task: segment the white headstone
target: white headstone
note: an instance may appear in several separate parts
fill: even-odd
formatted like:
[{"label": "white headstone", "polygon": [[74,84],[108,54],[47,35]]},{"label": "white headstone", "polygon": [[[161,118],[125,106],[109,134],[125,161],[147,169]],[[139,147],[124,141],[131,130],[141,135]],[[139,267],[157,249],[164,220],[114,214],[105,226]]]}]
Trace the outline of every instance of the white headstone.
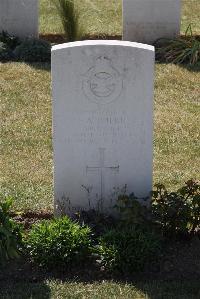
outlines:
[{"label": "white headstone", "polygon": [[38,37],[38,0],[0,0],[0,32],[7,31],[8,33],[22,38],[27,37]]},{"label": "white headstone", "polygon": [[121,189],[127,184],[127,192],[134,192],[139,197],[147,197],[152,188],[152,143],[153,121],[153,92],[154,70],[154,47],[136,43],[117,41],[82,41],[54,46],[52,50],[52,78],[53,100],[53,130],[55,207],[57,213],[93,208],[106,210],[113,207],[117,188]]},{"label": "white headstone", "polygon": [[181,5],[181,0],[123,0],[123,40],[126,40],[151,44],[160,38],[173,38],[177,36],[180,32]]}]

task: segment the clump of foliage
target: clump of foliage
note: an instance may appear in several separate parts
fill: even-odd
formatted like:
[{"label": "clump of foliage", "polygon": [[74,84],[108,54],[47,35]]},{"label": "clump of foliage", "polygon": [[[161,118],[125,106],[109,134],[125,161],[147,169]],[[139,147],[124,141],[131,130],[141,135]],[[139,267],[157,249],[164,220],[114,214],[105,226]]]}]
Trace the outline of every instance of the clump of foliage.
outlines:
[{"label": "clump of foliage", "polygon": [[109,229],[116,227],[116,225],[118,222],[118,220],[114,217],[112,215],[104,214],[106,213],[101,213],[98,211],[93,209],[89,209],[91,210],[85,211],[83,210],[79,212],[77,212],[73,215],[73,219],[74,219],[79,223],[82,225],[86,224],[92,229],[94,240],[97,236],[99,237],[103,233]]},{"label": "clump of foliage", "polygon": [[191,27],[191,25],[189,25],[187,29],[184,37],[180,37],[172,39],[162,38],[158,40],[155,42],[156,52],[156,60],[157,60],[161,62],[169,62],[177,64],[189,64],[193,66],[199,65],[200,63],[200,39],[194,35],[193,35]]},{"label": "clump of foliage", "polygon": [[46,41],[40,39],[32,38],[28,38],[24,40],[22,40],[3,31],[0,35],[0,61],[4,62],[9,60],[31,62],[49,62],[51,59],[51,45]]},{"label": "clump of foliage", "polygon": [[68,42],[72,42],[80,39],[82,35],[82,30],[80,26],[80,15],[76,7],[75,2],[74,0],[53,0],[53,2],[56,8],[61,19],[64,31]]},{"label": "clump of foliage", "polygon": [[2,42],[0,42],[0,61],[4,62],[7,61],[12,60],[13,58],[13,54],[11,50],[7,45],[6,43]]},{"label": "clump of foliage", "polygon": [[12,60],[14,60],[14,55],[13,51],[17,45],[18,46],[21,42],[20,39],[16,37],[11,35],[4,31],[3,30],[0,34],[0,61],[4,62]]},{"label": "clump of foliage", "polygon": [[11,218],[9,213],[12,205],[13,201],[11,197],[6,197],[5,199],[0,202],[0,264],[2,264],[7,260],[14,258],[16,258],[19,256],[19,252],[22,240],[22,234],[20,226],[15,223]]},{"label": "clump of foliage", "polygon": [[161,241],[158,236],[152,231],[134,226],[132,227],[118,228],[111,230],[106,233],[99,239],[99,243],[97,247],[97,251],[100,257],[101,264],[109,271],[115,271],[123,273],[131,273],[144,270],[145,266],[158,258],[160,253],[161,247]]},{"label": "clump of foliage", "polygon": [[187,181],[183,187],[174,192],[168,192],[163,184],[154,185],[156,189],[152,192],[152,201],[150,206],[145,205],[146,198],[143,202],[132,193],[127,195],[126,186],[119,195],[115,207],[119,214],[119,219],[122,226],[138,225],[161,229],[164,235],[186,235],[193,234],[200,229],[200,184],[198,181],[192,180]]},{"label": "clump of foliage", "polygon": [[8,33],[4,31],[3,30],[0,34],[0,42],[1,42],[7,45],[7,46],[10,50],[14,50],[16,47],[17,46],[21,43],[21,41],[18,37],[11,35]]},{"label": "clump of foliage", "polygon": [[[127,188],[126,184],[122,190],[121,190],[116,202],[116,204],[114,207],[118,212],[121,224],[124,226],[137,225],[148,225],[151,217],[150,212],[146,203],[146,202],[149,198],[140,199],[136,197],[134,193],[128,194],[127,193]],[[141,203],[142,200],[142,205]]]},{"label": "clump of foliage", "polygon": [[29,39],[24,40],[21,44],[16,47],[14,51],[14,54],[17,60],[28,62],[49,62],[51,58],[51,48],[50,44],[46,41],[38,39],[33,38],[29,38]]},{"label": "clump of foliage", "polygon": [[84,261],[89,254],[91,245],[90,230],[86,225],[82,227],[65,216],[65,217],[54,219],[47,221],[45,220],[38,224],[33,225],[32,229],[26,237],[24,241],[28,252],[33,262],[46,267],[49,268],[57,266],[67,266],[72,263],[75,264],[79,264]]},{"label": "clump of foliage", "polygon": [[175,192],[168,192],[164,185],[158,184],[156,186],[156,190],[152,192],[152,211],[153,217],[155,222],[159,223],[164,233],[172,235],[177,234],[186,234],[193,233],[199,229],[200,229],[200,186],[199,182],[193,180],[189,180],[184,184],[186,185],[179,189]]}]

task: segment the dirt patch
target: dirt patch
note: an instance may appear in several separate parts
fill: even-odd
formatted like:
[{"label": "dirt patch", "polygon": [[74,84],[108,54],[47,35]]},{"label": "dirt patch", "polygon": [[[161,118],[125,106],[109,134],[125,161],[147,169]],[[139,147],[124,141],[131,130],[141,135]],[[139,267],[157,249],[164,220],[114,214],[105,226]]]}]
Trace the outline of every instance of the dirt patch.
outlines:
[{"label": "dirt patch", "polygon": [[184,240],[173,242],[167,245],[166,252],[164,252],[163,256],[160,261],[159,270],[156,274],[166,279],[191,279],[191,277],[194,279],[200,279],[200,240],[199,236],[195,236],[190,240],[184,241]]},{"label": "dirt patch", "polygon": [[67,42],[66,41],[66,36],[65,38],[64,34],[55,34],[47,33],[45,34],[40,34],[39,37],[41,39],[48,41],[48,42],[58,44]]},{"label": "dirt patch", "polygon": [[105,271],[100,265],[88,262],[88,264],[80,265],[76,267],[71,266],[67,268],[63,267],[55,267],[55,269],[48,270],[33,264],[25,257],[21,257],[19,260],[11,261],[5,265],[0,273],[0,283],[3,282],[41,282],[46,279],[59,279],[63,281],[68,281],[73,280],[85,282],[101,281],[106,280],[124,281],[157,280],[167,281],[182,280],[200,280],[200,240],[195,237],[190,242],[184,243],[175,243],[169,247],[161,259],[160,264],[149,265],[143,273],[138,273],[130,275],[124,275],[120,273],[114,275]]},{"label": "dirt patch", "polygon": [[[122,35],[109,35],[105,33],[100,33],[102,34],[88,34],[82,37],[82,40],[122,40]],[[62,43],[66,43],[67,41],[67,40],[64,34],[58,34],[46,33],[44,34],[40,34],[39,37],[41,39],[48,41],[48,42],[57,44]],[[190,41],[191,37],[189,36],[182,35],[180,36],[183,40]],[[196,40],[200,41],[200,35],[194,35],[194,37]]]},{"label": "dirt patch", "polygon": [[53,218],[53,213],[45,212],[46,211],[37,212],[27,211],[29,212],[18,214],[14,214],[16,213],[11,214],[12,218],[18,223],[22,224],[23,225],[25,230],[30,229],[32,225],[42,220],[48,220]]},{"label": "dirt patch", "polygon": [[[40,33],[39,38],[47,41],[51,43],[59,44],[61,43],[65,43],[67,42],[66,38],[64,34],[55,34],[47,33],[45,34],[41,34]],[[90,34],[82,37],[82,40],[121,40],[122,38],[122,36],[120,35],[116,35],[98,34],[100,35],[94,34]]]},{"label": "dirt patch", "polygon": [[[12,281],[17,282],[21,281],[38,282],[45,280],[43,279],[57,278],[63,280],[77,280],[87,282],[112,279],[117,280],[131,281],[132,280],[147,280],[151,279],[162,280],[192,280],[200,280],[200,236],[197,235],[190,238],[173,241],[172,240],[166,241],[165,249],[159,261],[148,265],[143,273],[138,273],[134,275],[111,274],[106,272],[98,263],[90,262],[87,264],[79,265],[79,267],[57,268],[50,270],[46,270],[30,262],[27,257],[22,257],[18,260],[7,263],[0,272],[0,281]],[[52,213],[50,213],[41,211],[39,214],[31,211],[20,215],[13,214],[13,219],[24,225],[25,229],[29,230],[34,223],[54,218]],[[95,230],[96,235],[102,234],[102,228],[106,223],[106,227],[112,225],[112,221],[111,217],[104,217],[91,211],[91,214],[82,215],[83,219],[79,219],[81,223],[82,220]]]}]

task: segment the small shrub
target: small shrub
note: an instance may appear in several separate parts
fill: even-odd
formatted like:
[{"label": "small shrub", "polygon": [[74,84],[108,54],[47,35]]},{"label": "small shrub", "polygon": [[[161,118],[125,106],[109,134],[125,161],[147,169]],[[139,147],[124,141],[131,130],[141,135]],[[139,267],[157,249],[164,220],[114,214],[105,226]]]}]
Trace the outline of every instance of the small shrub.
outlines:
[{"label": "small shrub", "polygon": [[0,42],[1,42],[5,43],[10,50],[14,50],[16,47],[17,46],[22,42],[18,37],[11,35],[4,31],[3,30],[0,34]]},{"label": "small shrub", "polygon": [[1,202],[0,203],[0,264],[2,264],[7,260],[14,258],[17,258],[19,255],[19,251],[21,244],[22,239],[22,235],[20,227],[10,218],[9,212],[13,201],[11,197],[7,197]]},{"label": "small shrub", "polygon": [[200,229],[200,183],[193,180],[189,180],[183,187],[179,189],[175,192],[168,192],[164,185],[158,184],[156,186],[156,190],[152,192],[152,210],[153,216],[155,221],[160,224],[164,234],[174,235],[175,234],[188,234],[197,230]]},{"label": "small shrub", "polygon": [[82,225],[85,224],[89,226],[92,230],[93,234],[93,241],[97,239],[95,238],[98,237],[104,233],[109,229],[116,227],[116,226],[118,223],[118,218],[117,220],[114,216],[104,213],[100,213],[99,211],[92,209],[91,209],[87,211],[84,210],[79,212],[76,212],[73,216],[74,220],[75,218],[77,222]]},{"label": "small shrub", "polygon": [[76,223],[73,222],[67,217],[60,218],[42,222],[33,226],[30,232],[25,239],[25,245],[32,260],[40,265],[44,266],[48,268],[54,267],[62,265],[63,266],[69,265],[71,263],[75,264],[78,263],[83,262],[88,255],[90,250],[91,243],[90,236],[90,230],[87,226],[82,227]]},{"label": "small shrub", "polygon": [[72,42],[81,38],[82,34],[82,31],[80,27],[80,17],[78,12],[75,6],[75,1],[73,0],[53,0],[53,4],[54,3],[62,22],[63,28],[68,42]]},{"label": "small shrub", "polygon": [[[127,187],[125,184],[125,186],[121,191],[120,189],[120,193],[117,198],[116,204],[114,208],[118,210],[119,216],[120,221],[123,226],[138,225],[142,224],[143,225],[149,225],[150,217],[151,216],[150,211],[146,205],[145,204],[145,203],[149,198],[140,199],[136,197],[134,193],[128,194],[127,193]],[[143,204],[140,203],[143,202]]]},{"label": "small shrub", "polygon": [[117,271],[125,273],[130,273],[135,272],[142,271],[146,265],[156,260],[159,255],[161,247],[161,242],[158,236],[154,233],[140,228],[133,227],[131,228],[119,229],[111,230],[104,234],[99,240],[99,244],[97,248],[97,251],[100,256],[101,263],[104,265],[105,269],[111,271]]},{"label": "small shrub", "polygon": [[13,54],[11,50],[7,45],[6,43],[2,42],[0,42],[0,61],[4,62],[7,61],[12,60],[13,58]]},{"label": "small shrub", "polygon": [[180,37],[173,39],[162,38],[158,40],[155,44],[156,50],[156,60],[160,61],[161,62],[169,62],[177,64],[185,64],[183,63],[189,64],[193,66],[199,65],[200,63],[200,42],[199,38],[194,36],[192,32],[191,25],[190,25],[187,30],[185,36],[186,37]]},{"label": "small shrub", "polygon": [[50,44],[46,41],[32,38],[33,39],[27,39],[15,48],[14,53],[15,56],[17,60],[28,62],[49,62],[51,58],[51,48]]}]

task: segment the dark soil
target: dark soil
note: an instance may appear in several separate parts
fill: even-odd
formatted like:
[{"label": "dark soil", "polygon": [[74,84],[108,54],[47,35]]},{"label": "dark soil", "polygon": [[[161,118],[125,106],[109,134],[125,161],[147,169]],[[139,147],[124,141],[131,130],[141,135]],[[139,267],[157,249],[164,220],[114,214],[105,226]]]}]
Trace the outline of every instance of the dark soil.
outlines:
[{"label": "dark soil", "polygon": [[29,211],[28,212],[19,214],[12,213],[11,215],[13,219],[17,222],[22,224],[23,225],[25,230],[30,229],[33,224],[38,222],[42,220],[48,220],[53,218],[53,214],[51,213],[42,211],[38,213],[39,212],[35,212]]},{"label": "dark soil", "polygon": [[[103,34],[89,34],[82,37],[82,40],[122,40],[122,35],[109,35],[105,33],[101,33]],[[67,42],[66,38],[64,34],[57,34],[47,33],[45,34],[40,34],[39,37],[41,39],[48,41],[48,42],[57,44],[59,43],[63,43]],[[192,39],[191,38],[190,36],[181,35],[180,37],[183,39],[188,40]],[[195,39],[199,41],[200,41],[200,35],[194,35]]]},{"label": "dark soil", "polygon": [[195,237],[194,239],[187,243],[182,243],[180,242],[172,244],[165,252],[159,264],[149,265],[145,272],[129,275],[117,274],[113,275],[107,272],[97,264],[90,263],[76,267],[72,266],[68,268],[61,267],[57,268],[55,264],[55,269],[48,270],[33,264],[25,257],[22,257],[15,261],[11,261],[4,266],[0,272],[0,283],[8,281],[19,282],[25,281],[30,282],[40,282],[46,279],[59,279],[63,281],[76,280],[84,282],[100,281],[105,280],[129,281],[134,280],[200,280],[200,240]]},{"label": "dark soil", "polygon": [[[48,42],[57,44],[59,43],[63,43],[67,42],[66,38],[64,34],[55,34],[47,33],[45,34],[40,34],[39,37],[41,39],[48,41]],[[89,34],[91,35],[86,35],[82,37],[82,40],[121,40],[122,38],[122,36],[120,35],[112,35],[102,34],[98,35],[94,34]]]},{"label": "dark soil", "polygon": [[48,42],[58,44],[67,42],[66,41],[66,36],[65,38],[64,34],[56,34],[48,33],[46,34],[40,34],[39,37],[41,39],[48,41]]},{"label": "dark soil", "polygon": [[[196,235],[191,238],[177,241],[168,241],[159,263],[152,264],[148,265],[144,272],[131,275],[124,275],[120,273],[113,275],[107,272],[97,263],[89,261],[88,264],[80,265],[77,267],[72,266],[68,268],[61,267],[57,268],[55,264],[55,269],[47,270],[31,263],[25,256],[15,261],[11,261],[1,268],[0,275],[0,282],[9,281],[19,282],[20,281],[39,282],[45,279],[56,278],[63,280],[75,280],[89,282],[100,280],[107,280],[109,279],[129,281],[134,280],[156,280],[175,280],[184,279],[188,280],[195,279],[200,280],[200,237]],[[102,215],[98,215],[91,211],[91,214],[81,215],[78,220],[81,222],[84,221],[95,230],[97,235],[102,233],[102,228],[112,226],[113,220],[111,217],[106,217]],[[45,219],[52,219],[54,214],[45,212],[36,213],[32,212],[28,212],[20,215],[13,215],[13,218],[18,222],[23,224],[26,229],[30,229],[33,224]],[[94,219],[98,222],[94,226]]]}]

